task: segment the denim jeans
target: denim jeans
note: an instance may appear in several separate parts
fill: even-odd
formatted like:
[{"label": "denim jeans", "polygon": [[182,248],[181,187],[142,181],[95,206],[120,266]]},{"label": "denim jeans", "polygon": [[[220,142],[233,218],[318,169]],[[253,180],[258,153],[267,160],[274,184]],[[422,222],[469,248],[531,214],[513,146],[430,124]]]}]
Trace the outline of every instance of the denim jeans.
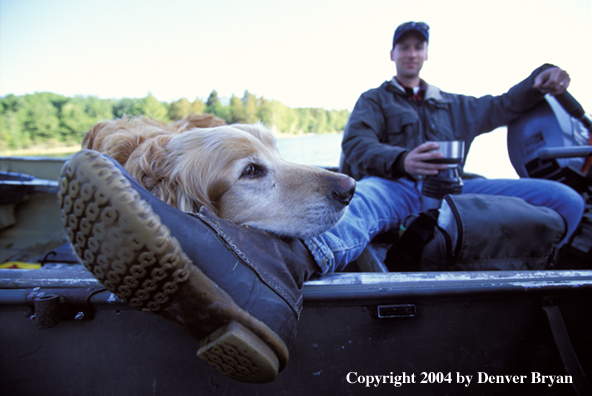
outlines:
[{"label": "denim jeans", "polygon": [[[320,235],[304,241],[315,258],[323,273],[340,271],[359,256],[374,237],[380,233],[399,228],[402,221],[410,214],[421,212],[422,202],[422,181],[416,181],[405,178],[392,180],[375,177],[366,177],[358,182],[355,194],[344,217],[331,229]],[[578,226],[584,211],[584,200],[579,194],[569,187],[557,182],[539,179],[476,179],[464,180],[463,193],[484,194],[519,197],[535,205],[545,206],[554,210],[566,220],[567,232],[565,238],[560,242],[560,246],[566,242]]]}]

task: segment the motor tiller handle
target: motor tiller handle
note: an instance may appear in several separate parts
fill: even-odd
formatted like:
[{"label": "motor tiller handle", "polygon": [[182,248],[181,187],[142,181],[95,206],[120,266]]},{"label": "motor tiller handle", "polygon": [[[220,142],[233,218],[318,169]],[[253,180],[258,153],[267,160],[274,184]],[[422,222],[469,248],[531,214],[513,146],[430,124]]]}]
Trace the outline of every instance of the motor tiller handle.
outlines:
[{"label": "motor tiller handle", "polygon": [[592,121],[587,117],[585,112],[583,108],[579,102],[566,90],[563,94],[557,95],[556,94],[555,98],[558,102],[564,109],[569,115],[579,120],[590,131],[592,131]]}]

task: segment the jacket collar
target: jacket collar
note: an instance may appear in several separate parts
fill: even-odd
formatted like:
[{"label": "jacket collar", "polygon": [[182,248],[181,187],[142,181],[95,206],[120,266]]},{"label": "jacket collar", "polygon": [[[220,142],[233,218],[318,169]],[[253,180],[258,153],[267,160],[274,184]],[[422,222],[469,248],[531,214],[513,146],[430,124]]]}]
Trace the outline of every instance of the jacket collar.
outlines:
[{"label": "jacket collar", "polygon": [[[433,85],[427,84],[426,94],[425,92],[424,101],[431,100],[437,102],[444,103],[449,102],[442,95],[441,90],[437,87]],[[406,94],[405,90],[394,77],[389,81],[385,82],[386,87],[389,91],[398,93],[402,94]]]}]

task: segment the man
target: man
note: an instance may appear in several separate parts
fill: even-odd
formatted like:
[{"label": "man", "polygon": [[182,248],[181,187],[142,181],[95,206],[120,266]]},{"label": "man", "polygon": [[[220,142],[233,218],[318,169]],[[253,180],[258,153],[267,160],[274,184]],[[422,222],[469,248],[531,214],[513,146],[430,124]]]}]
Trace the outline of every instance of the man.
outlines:
[{"label": "man", "polygon": [[[406,22],[395,30],[390,57],[395,64],[396,74],[393,79],[362,94],[354,107],[344,133],[342,149],[341,171],[374,186],[382,191],[384,205],[390,206],[397,223],[421,209],[423,180],[426,176],[438,174],[447,165],[428,162],[443,156],[435,151],[437,144],[427,142],[461,140],[465,142],[465,155],[476,136],[507,124],[542,101],[546,93],[557,95],[565,92],[571,80],[566,72],[552,65],[544,65],[535,70],[530,76],[500,96],[485,96],[478,98],[447,93],[420,79],[420,72],[428,56],[429,26],[422,22]],[[567,222],[567,233],[561,244],[567,241],[579,223],[583,212],[583,199],[569,187],[552,181],[531,179],[517,180],[491,180],[477,178],[464,181],[463,192],[520,197],[532,204],[549,207],[559,213]]]},{"label": "man", "polygon": [[534,84],[499,97],[487,96],[479,99],[445,93],[422,80],[419,75],[424,63],[428,58],[429,27],[425,23],[408,22],[399,26],[395,32],[390,57],[395,64],[397,74],[393,79],[382,84],[379,88],[368,91],[361,96],[353,111],[347,127],[343,141],[344,161],[342,165],[345,172],[359,179],[367,175],[379,176],[391,179],[403,176],[434,175],[446,166],[425,162],[438,157],[433,144],[423,145],[426,140],[452,140],[456,138],[465,141],[467,152],[474,137],[506,124],[538,103],[546,92],[555,95],[563,93],[569,85],[570,79],[566,72],[550,65],[544,65],[533,72]]},{"label": "man", "polygon": [[[439,168],[424,161],[438,155],[428,152],[433,146],[420,144],[415,150],[396,140],[402,147],[381,143],[379,137],[394,129],[379,122],[380,90],[375,90],[362,96],[349,121],[344,140],[346,159],[356,177],[361,178],[347,213],[332,229],[316,237],[304,240],[282,238],[251,228],[241,227],[219,218],[202,208],[199,213],[183,213],[158,199],[141,186],[113,159],[90,150],[83,150],[72,157],[63,168],[60,183],[59,201],[66,233],[80,261],[112,292],[135,307],[159,315],[176,324],[200,341],[198,355],[218,370],[239,381],[254,382],[272,381],[288,362],[287,345],[294,335],[302,304],[301,288],[305,281],[316,275],[341,270],[361,253],[375,235],[398,227],[405,215],[419,210],[420,202],[417,180],[409,175],[430,175]],[[560,214],[570,204],[574,213],[583,210],[581,197],[558,182],[546,186],[551,197],[547,206],[558,205]],[[423,61],[413,54],[421,45],[414,43],[409,61],[402,60],[401,79],[412,85]],[[565,80],[566,74],[553,71],[538,86],[549,90]],[[412,132],[406,123],[417,119],[389,109],[386,120],[399,120],[398,126],[405,126],[403,133]],[[526,96],[533,96],[532,103],[543,98],[538,88],[529,88]],[[424,104],[430,103],[431,91],[428,85]],[[394,61],[403,48],[397,46],[392,53]],[[397,88],[384,88],[391,97]],[[454,138],[456,129],[449,128],[450,138]],[[494,182],[492,189],[504,190]],[[495,122],[483,121],[486,126],[493,126]],[[414,139],[422,144],[423,135]],[[505,193],[514,193],[512,185]]]}]

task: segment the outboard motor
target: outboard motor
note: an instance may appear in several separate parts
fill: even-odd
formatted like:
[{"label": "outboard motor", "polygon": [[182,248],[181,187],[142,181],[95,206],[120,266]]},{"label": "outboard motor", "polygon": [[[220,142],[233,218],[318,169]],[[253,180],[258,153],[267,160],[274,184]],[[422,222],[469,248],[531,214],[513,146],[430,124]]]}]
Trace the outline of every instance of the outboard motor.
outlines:
[{"label": "outboard motor", "polygon": [[565,93],[556,97],[547,94],[546,99],[533,109],[508,125],[507,141],[509,156],[513,166],[519,176],[554,180],[570,186],[586,199],[586,208],[581,223],[569,242],[563,258],[568,268],[578,268],[578,263],[585,262],[584,268],[589,268],[592,256],[592,122],[581,106],[569,93]]},{"label": "outboard motor", "polygon": [[536,107],[508,125],[507,143],[510,160],[519,177],[541,178],[558,181],[570,186],[580,193],[587,191],[592,185],[592,168],[590,164],[592,158],[585,158],[592,155],[591,137],[592,123],[580,105],[568,92],[556,97],[549,95]]}]

